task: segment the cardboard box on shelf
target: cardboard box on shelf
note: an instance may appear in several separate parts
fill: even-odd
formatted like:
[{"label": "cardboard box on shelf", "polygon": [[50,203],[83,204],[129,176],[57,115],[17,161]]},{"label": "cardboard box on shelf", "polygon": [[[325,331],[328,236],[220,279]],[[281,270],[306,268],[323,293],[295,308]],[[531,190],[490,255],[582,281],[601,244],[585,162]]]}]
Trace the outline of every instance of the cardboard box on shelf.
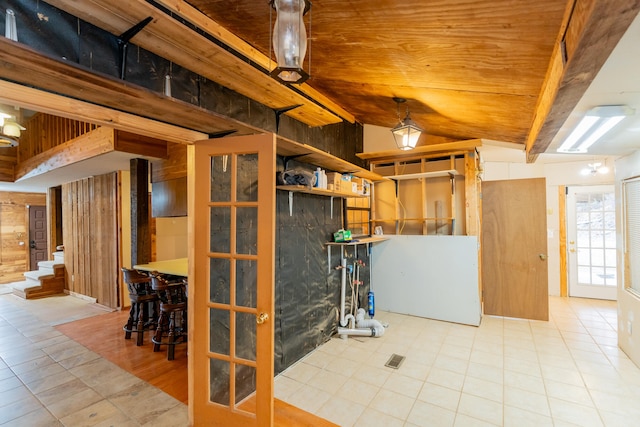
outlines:
[{"label": "cardboard box on shelf", "polygon": [[333,189],[333,191],[340,192],[342,191],[342,174],[341,174],[337,172],[331,172],[326,174],[328,187]]}]

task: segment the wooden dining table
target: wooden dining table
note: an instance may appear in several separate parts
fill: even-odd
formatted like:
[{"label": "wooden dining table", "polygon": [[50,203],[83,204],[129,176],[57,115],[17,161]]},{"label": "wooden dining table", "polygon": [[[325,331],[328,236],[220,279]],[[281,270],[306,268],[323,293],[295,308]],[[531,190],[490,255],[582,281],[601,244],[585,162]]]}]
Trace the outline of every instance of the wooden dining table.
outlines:
[{"label": "wooden dining table", "polygon": [[188,258],[181,258],[177,259],[174,259],[150,262],[151,263],[133,265],[133,268],[138,270],[151,272],[156,271],[160,273],[169,275],[187,277],[188,275]]}]

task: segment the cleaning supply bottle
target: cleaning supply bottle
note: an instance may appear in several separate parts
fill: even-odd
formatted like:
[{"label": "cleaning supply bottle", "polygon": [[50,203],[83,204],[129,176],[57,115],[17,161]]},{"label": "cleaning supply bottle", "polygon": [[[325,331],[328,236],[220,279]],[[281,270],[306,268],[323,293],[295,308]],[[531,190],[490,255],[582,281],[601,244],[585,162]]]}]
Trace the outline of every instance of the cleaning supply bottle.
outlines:
[{"label": "cleaning supply bottle", "polygon": [[371,318],[373,318],[375,314],[375,306],[374,295],[373,291],[370,290],[368,293],[368,313]]},{"label": "cleaning supply bottle", "polygon": [[320,167],[317,167],[316,171],[314,172],[315,180],[314,187],[321,188],[321,171]]}]

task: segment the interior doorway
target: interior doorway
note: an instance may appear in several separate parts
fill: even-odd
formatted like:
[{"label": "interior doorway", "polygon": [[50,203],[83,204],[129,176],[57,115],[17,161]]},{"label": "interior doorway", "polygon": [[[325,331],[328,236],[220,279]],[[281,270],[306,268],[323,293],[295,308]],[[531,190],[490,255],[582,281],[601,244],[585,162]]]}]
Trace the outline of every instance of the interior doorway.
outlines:
[{"label": "interior doorway", "polygon": [[575,186],[567,188],[567,247],[568,269],[568,292],[570,297],[578,297],[616,300],[617,283],[616,260],[615,194],[613,185],[599,185],[597,186]]},{"label": "interior doorway", "polygon": [[482,274],[484,313],[490,315],[540,320],[548,320],[548,283],[547,250],[546,199],[546,182],[544,178],[482,182]]},{"label": "interior doorway", "polygon": [[46,206],[36,206],[28,205],[29,215],[29,270],[36,270],[39,262],[48,260],[47,249],[47,227]]}]

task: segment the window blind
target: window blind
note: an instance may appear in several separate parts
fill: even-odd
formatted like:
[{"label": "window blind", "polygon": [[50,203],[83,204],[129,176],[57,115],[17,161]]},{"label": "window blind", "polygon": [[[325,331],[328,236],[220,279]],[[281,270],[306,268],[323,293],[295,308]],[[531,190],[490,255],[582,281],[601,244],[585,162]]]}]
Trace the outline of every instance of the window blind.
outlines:
[{"label": "window blind", "polygon": [[624,230],[624,240],[625,244],[624,257],[625,270],[629,273],[625,275],[625,288],[632,289],[636,294],[640,295],[640,178],[635,178],[623,182],[624,200],[624,221],[625,225]]}]

